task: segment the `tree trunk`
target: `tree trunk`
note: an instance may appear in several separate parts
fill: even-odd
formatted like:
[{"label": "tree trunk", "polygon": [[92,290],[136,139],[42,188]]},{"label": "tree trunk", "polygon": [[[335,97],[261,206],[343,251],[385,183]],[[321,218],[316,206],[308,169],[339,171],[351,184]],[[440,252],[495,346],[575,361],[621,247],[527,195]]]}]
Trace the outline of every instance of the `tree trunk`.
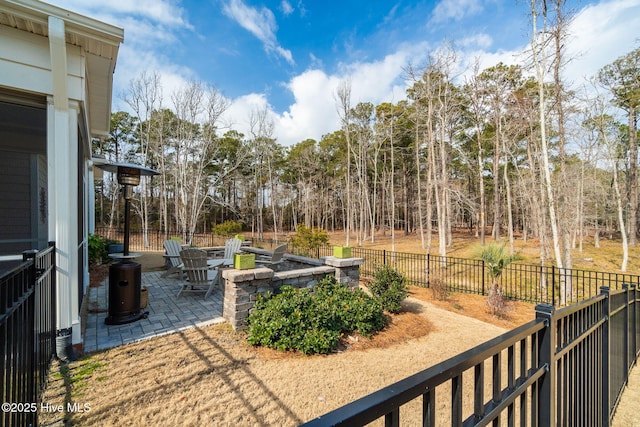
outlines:
[{"label": "tree trunk", "polygon": [[637,122],[637,112],[636,108],[630,108],[629,115],[629,175],[629,218],[628,222],[629,234],[629,245],[634,247],[637,246],[638,218],[638,178],[637,174],[638,164]]},{"label": "tree trunk", "polygon": [[[626,232],[626,228],[624,222],[624,211],[619,188],[618,183],[618,174],[617,161],[614,160],[613,181],[613,185],[615,190],[618,215],[619,228],[621,233],[623,253],[623,256],[621,266],[621,271],[626,272],[627,268],[629,253],[628,248],[628,244]],[[631,216],[630,222],[635,221]]]},{"label": "tree trunk", "polygon": [[[540,135],[543,179],[546,192],[547,209],[549,216],[549,223],[552,232],[553,248],[557,268],[563,268],[563,261],[560,244],[560,237],[556,212],[554,192],[552,184],[547,143],[546,126],[544,77],[545,69],[544,59],[539,56],[544,53],[538,39],[537,19],[536,0],[531,0],[531,6],[533,29],[533,56],[536,70],[538,91]],[[560,304],[565,304],[563,299]]]}]

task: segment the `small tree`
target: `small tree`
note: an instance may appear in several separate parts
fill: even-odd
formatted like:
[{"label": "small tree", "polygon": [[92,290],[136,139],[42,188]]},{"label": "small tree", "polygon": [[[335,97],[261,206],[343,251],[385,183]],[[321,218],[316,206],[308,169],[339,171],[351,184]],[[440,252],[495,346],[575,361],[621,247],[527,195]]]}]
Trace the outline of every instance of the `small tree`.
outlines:
[{"label": "small tree", "polygon": [[479,258],[483,260],[486,266],[492,279],[492,283],[489,292],[487,304],[491,310],[492,314],[498,316],[504,313],[505,303],[502,289],[499,283],[499,278],[506,267],[513,262],[521,258],[517,254],[510,255],[505,252],[504,246],[499,246],[495,244],[490,244],[482,249],[479,254]]},{"label": "small tree", "polygon": [[217,224],[212,227],[212,232],[217,235],[226,236],[230,236],[242,232],[243,228],[243,223],[240,221],[235,221],[227,220],[220,224]]},{"label": "small tree", "polygon": [[326,231],[320,229],[307,227],[303,222],[297,226],[295,235],[291,239],[291,243],[294,247],[299,249],[301,253],[306,256],[313,256],[314,254],[320,247],[329,243],[329,238]]}]

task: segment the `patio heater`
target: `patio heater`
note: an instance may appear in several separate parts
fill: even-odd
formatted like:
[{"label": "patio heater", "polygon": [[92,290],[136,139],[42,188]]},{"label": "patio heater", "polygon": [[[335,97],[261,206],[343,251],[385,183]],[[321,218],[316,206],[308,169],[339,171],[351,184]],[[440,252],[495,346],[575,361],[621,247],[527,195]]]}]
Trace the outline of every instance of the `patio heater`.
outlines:
[{"label": "patio heater", "polygon": [[141,265],[133,260],[141,255],[129,252],[130,232],[130,205],[133,194],[133,187],[139,185],[141,176],[159,175],[157,171],[137,165],[126,163],[105,163],[95,165],[100,169],[117,174],[118,183],[122,186],[122,192],[125,203],[124,224],[124,244],[123,253],[109,254],[112,258],[120,260],[116,263],[111,265],[109,269],[108,316],[105,320],[105,324],[112,325],[130,323],[146,317],[149,312],[143,312],[140,306],[141,280]]}]

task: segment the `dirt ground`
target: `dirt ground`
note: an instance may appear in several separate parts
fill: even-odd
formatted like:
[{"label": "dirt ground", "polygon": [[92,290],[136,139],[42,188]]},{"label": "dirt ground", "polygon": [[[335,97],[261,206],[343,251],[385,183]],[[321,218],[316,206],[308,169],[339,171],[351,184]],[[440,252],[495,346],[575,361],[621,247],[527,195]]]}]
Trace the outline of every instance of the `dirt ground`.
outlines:
[{"label": "dirt ground", "polygon": [[[287,426],[300,424],[453,356],[534,318],[533,304],[510,303],[505,316],[497,318],[488,313],[485,298],[477,295],[454,294],[442,301],[435,300],[429,289],[411,288],[410,296],[404,303],[405,313],[394,317],[390,326],[370,340],[357,337],[346,337],[341,352],[325,356],[304,356],[294,353],[285,353],[249,346],[243,333],[234,331],[227,325],[194,329],[93,354],[65,366],[56,362],[43,401],[63,405],[69,401],[89,410],[65,414],[68,424],[83,426],[159,425],[272,426]],[[404,406],[401,411],[402,425],[419,425],[421,403],[417,401]],[[444,416],[442,424],[447,424],[449,391],[446,386],[437,392],[438,413]],[[159,253],[147,253],[141,260],[145,271],[162,268],[163,260]],[[41,421],[45,426],[60,420],[61,414],[42,414]],[[473,390],[471,379],[465,376],[464,390]],[[461,247],[456,256],[462,256],[468,250]],[[413,251],[406,245],[396,251]],[[465,416],[473,409],[467,406]]]}]

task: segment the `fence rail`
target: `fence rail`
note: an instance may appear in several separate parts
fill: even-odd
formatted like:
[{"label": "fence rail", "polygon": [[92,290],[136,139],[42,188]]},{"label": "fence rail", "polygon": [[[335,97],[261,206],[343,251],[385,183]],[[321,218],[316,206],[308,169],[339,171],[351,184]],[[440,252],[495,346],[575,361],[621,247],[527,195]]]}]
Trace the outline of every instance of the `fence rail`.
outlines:
[{"label": "fence rail", "polygon": [[[51,242],[49,248],[40,252],[27,250],[23,255],[23,263],[0,276],[0,334],[1,340],[0,353],[3,363],[0,373],[3,409],[0,415],[0,426],[19,426],[36,425],[41,396],[45,386],[50,364],[55,353],[56,315],[55,252],[55,245]],[[10,405],[7,409],[4,404]]]},{"label": "fence rail", "polygon": [[640,291],[634,286],[625,286],[623,290],[615,291],[603,286],[600,294],[581,303],[560,309],[545,304],[536,306],[536,319],[485,343],[306,423],[304,427],[329,426],[362,426],[383,417],[386,426],[400,426],[401,406],[421,398],[422,413],[420,419],[402,420],[407,425],[454,425],[471,426],[500,425],[505,421],[508,425],[555,426],[608,426],[628,379],[628,375],[640,352]]},{"label": "fence rail", "polygon": [[[557,306],[574,304],[597,295],[602,285],[619,291],[626,284],[640,286],[640,275],[573,269],[561,269],[554,266],[547,266],[513,263],[505,268],[498,280],[504,294],[509,299]],[[364,275],[373,275],[376,269],[383,265],[390,266],[405,275],[411,285],[430,287],[435,280],[440,281],[449,291],[487,295],[491,284],[490,273],[481,259],[470,259],[423,254],[396,252],[363,248],[351,248],[352,256],[365,259],[360,271]],[[332,255],[332,246],[323,246],[318,249],[315,255],[319,257]],[[562,285],[568,290],[562,299]],[[295,254],[297,248],[291,248]]]},{"label": "fence rail", "polygon": [[[181,239],[181,234],[177,232],[164,232],[157,230],[150,230],[146,233],[139,231],[130,231],[130,249],[137,251],[164,251],[163,244],[165,240],[172,239]],[[199,247],[205,247],[222,246],[228,238],[227,236],[216,235],[212,233],[193,233],[191,241],[191,245]],[[119,242],[123,242],[124,236],[123,230],[119,230],[106,228],[95,228],[95,234]],[[286,238],[279,241],[272,239],[261,239],[254,242],[266,248],[272,248],[280,243],[286,243]]]},{"label": "fence rail", "polygon": [[[607,286],[611,289],[621,289],[624,284],[640,285],[640,275],[573,269],[561,269],[553,266],[513,263],[506,267],[499,279],[504,294],[508,299],[555,305],[571,305],[597,295],[601,286]],[[487,295],[491,284],[490,275],[482,260],[451,257],[353,247],[351,251],[354,257],[359,257],[365,260],[361,268],[361,274],[370,276],[381,266],[390,266],[405,275],[411,285],[428,287],[436,280],[440,281],[449,291]],[[163,251],[163,241],[173,237],[178,237],[178,233],[162,233],[158,231],[149,231],[146,235],[141,232],[131,232],[130,237],[130,245],[133,250],[144,250]],[[223,245],[226,238],[209,233],[195,233],[192,239],[192,245],[203,247]],[[95,233],[111,239],[122,241],[123,233],[115,230],[99,229]],[[253,240],[253,245],[269,249],[283,242],[270,239]],[[329,256],[333,254],[333,247],[325,245],[317,249],[313,255],[317,257]],[[304,250],[290,245],[287,252],[297,254],[306,254]]]}]

